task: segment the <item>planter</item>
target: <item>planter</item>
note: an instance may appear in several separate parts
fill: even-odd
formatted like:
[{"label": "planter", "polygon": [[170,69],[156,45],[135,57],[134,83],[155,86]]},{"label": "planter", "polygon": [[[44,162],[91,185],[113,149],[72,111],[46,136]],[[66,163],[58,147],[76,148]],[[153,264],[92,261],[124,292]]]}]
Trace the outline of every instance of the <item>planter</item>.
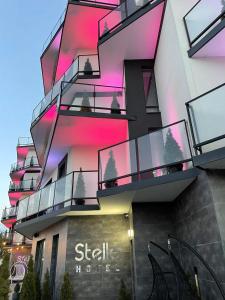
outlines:
[{"label": "planter", "polygon": [[91,108],[89,107],[81,107],[80,111],[83,112],[92,112]]},{"label": "planter", "polygon": [[81,199],[76,199],[75,202],[76,205],[84,205],[85,203],[85,199],[79,198]]},{"label": "planter", "polygon": [[178,163],[173,165],[172,165],[168,167],[167,168],[167,173],[169,174],[181,171],[183,170],[183,163]]},{"label": "planter", "polygon": [[84,75],[90,75],[88,76],[93,75],[93,71],[84,71]]},{"label": "planter", "polygon": [[110,180],[105,182],[105,187],[106,189],[118,186],[117,180]]},{"label": "planter", "polygon": [[121,114],[121,113],[120,109],[112,108],[111,110],[111,114]]}]

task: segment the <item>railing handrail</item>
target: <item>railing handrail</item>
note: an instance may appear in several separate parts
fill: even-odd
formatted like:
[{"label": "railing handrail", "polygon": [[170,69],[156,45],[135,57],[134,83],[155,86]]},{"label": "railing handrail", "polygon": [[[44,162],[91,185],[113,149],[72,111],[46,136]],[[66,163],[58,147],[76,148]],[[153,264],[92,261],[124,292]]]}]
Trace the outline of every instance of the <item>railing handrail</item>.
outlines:
[{"label": "railing handrail", "polygon": [[[102,35],[100,33],[100,23],[110,14],[116,11],[120,7],[124,5],[125,5],[125,14],[126,14],[125,18],[112,27],[108,32],[110,32],[111,31],[122,23],[123,23],[124,20],[133,15],[138,11],[144,7],[152,3],[153,2],[157,2],[157,0],[149,0],[141,6],[136,8],[138,9],[134,11],[130,14],[128,14],[128,10],[127,5],[128,0],[125,0],[117,6],[111,11],[109,12],[100,19],[98,21],[98,31],[99,37],[100,39]],[[159,2],[162,0],[158,0]]]},{"label": "railing handrail", "polygon": [[2,220],[3,218],[7,219],[5,218],[10,217],[16,216],[17,212],[17,206],[13,206],[15,207],[4,208],[2,215]]},{"label": "railing handrail", "polygon": [[187,33],[189,44],[190,47],[202,36],[220,19],[225,15],[225,10],[221,12],[218,16],[205,27],[193,40],[191,40],[186,19],[189,14],[195,10],[202,1],[203,0],[199,0],[186,14],[183,18],[185,26]]},{"label": "railing handrail", "polygon": [[[47,108],[53,104],[56,97],[60,94],[61,88],[61,84],[59,86],[59,90],[57,94],[54,98],[52,98],[54,87],[61,81],[62,84],[63,80],[63,77],[65,77],[67,72],[69,73],[70,68],[77,62],[78,66],[77,68],[77,72],[74,74],[73,75],[69,82],[69,84],[71,80],[75,79],[75,78],[79,73],[80,72],[79,67],[79,63],[80,57],[91,57],[95,56],[99,57],[98,56],[97,52],[96,54],[91,54],[79,55],[74,59],[72,61],[68,68],[66,70],[57,82],[55,82],[51,89],[49,91],[35,107],[33,110],[32,117],[31,125],[35,123],[38,118],[44,113]],[[46,98],[50,93],[50,100],[49,102],[44,109],[40,111],[40,112],[36,118],[34,118],[35,110],[44,102]],[[96,72],[100,70],[98,70],[93,70],[93,72]]]}]

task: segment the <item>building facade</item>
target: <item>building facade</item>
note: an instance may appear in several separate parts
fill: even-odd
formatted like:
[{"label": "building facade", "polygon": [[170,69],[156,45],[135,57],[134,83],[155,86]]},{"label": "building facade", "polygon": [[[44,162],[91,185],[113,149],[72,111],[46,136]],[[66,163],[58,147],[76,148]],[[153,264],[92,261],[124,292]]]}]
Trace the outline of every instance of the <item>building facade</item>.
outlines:
[{"label": "building facade", "polygon": [[87,0],[70,0],[59,26],[45,46],[41,59],[45,97],[34,110],[31,128],[31,133],[41,171],[38,190],[19,201],[16,217],[16,231],[32,240],[32,253],[35,259],[35,267],[41,280],[49,269],[53,298],[58,299],[63,276],[65,272],[69,273],[74,289],[74,299],[118,299],[122,280],[133,299],[225,299],[225,255],[224,250],[225,206],[224,202],[225,188],[224,107],[225,83],[225,2],[220,0],[181,1],[177,0],[127,0],[120,2],[116,0],[95,1]]},{"label": "building facade", "polygon": [[15,230],[17,214],[20,201],[25,198],[33,194],[37,189],[37,180],[40,173],[40,166],[38,162],[34,146],[31,138],[21,138],[18,139],[16,151],[17,155],[17,162],[11,165],[10,174],[9,173],[11,179],[8,192],[10,207],[4,209],[1,221],[7,229],[3,234],[3,247],[8,250],[10,254],[10,281],[14,283],[22,281],[24,277],[31,252],[32,244],[32,240],[21,234]]}]

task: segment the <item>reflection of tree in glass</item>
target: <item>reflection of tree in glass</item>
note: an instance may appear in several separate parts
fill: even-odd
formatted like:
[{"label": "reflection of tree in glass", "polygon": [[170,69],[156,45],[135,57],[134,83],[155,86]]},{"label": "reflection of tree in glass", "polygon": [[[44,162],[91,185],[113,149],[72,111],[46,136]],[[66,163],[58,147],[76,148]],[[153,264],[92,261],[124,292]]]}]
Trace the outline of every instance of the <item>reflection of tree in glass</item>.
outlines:
[{"label": "reflection of tree in glass", "polygon": [[83,98],[82,100],[81,107],[80,111],[85,112],[90,112],[92,111],[90,107],[90,103],[88,94],[86,93],[88,92],[84,92]]},{"label": "reflection of tree in glass", "polygon": [[76,188],[75,193],[76,204],[79,205],[83,205],[85,201],[84,199],[86,194],[86,191],[84,179],[82,169],[81,167],[80,170],[77,180]]},{"label": "reflection of tree in glass", "polygon": [[175,140],[171,131],[171,129],[169,129],[166,136],[166,140],[164,150],[164,156],[165,164],[170,164],[174,162],[182,161],[184,159],[183,157],[183,153],[179,145],[176,140]]}]

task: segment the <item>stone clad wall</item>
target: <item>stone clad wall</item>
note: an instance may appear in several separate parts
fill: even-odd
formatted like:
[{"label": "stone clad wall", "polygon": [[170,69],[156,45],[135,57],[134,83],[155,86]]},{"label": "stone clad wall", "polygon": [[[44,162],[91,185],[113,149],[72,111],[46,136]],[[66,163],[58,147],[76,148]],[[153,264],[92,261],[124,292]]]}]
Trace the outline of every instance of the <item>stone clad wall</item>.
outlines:
[{"label": "stone clad wall", "polygon": [[118,299],[120,284],[120,280],[123,279],[130,291],[131,289],[131,264],[130,241],[128,237],[129,221],[122,215],[111,215],[107,216],[90,216],[72,217],[68,219],[68,236],[67,243],[66,266],[66,271],[70,273],[74,289],[74,298],[86,300],[90,299],[101,300],[114,300]]}]

